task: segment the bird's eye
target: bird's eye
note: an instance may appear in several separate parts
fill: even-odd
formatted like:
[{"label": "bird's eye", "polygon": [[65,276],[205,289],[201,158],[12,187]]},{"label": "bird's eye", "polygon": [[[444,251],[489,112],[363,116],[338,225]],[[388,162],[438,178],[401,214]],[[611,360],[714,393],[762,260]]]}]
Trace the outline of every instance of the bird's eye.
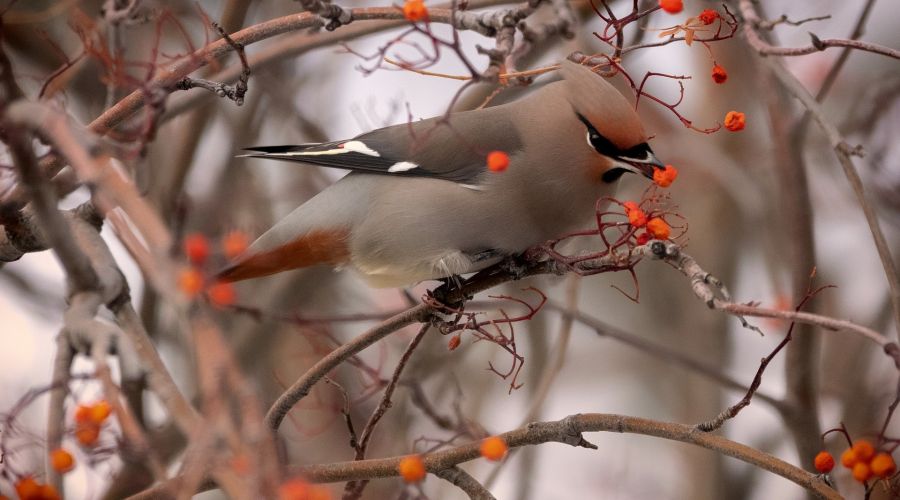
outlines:
[{"label": "bird's eye", "polygon": [[590,146],[596,150],[599,154],[613,158],[619,156],[622,152],[610,141],[599,133],[591,124],[588,120],[581,115],[577,114],[578,117],[587,128],[587,141]]}]

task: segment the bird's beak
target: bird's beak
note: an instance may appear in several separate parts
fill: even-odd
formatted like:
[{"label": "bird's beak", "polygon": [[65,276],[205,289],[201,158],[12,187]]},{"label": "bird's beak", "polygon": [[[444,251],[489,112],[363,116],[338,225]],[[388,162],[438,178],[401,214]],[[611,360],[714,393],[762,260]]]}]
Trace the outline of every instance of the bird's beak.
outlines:
[{"label": "bird's beak", "polygon": [[654,168],[663,169],[666,167],[652,152],[648,151],[645,158],[640,159],[625,157],[618,157],[615,159],[618,166],[634,173],[645,176],[650,179],[653,179]]}]

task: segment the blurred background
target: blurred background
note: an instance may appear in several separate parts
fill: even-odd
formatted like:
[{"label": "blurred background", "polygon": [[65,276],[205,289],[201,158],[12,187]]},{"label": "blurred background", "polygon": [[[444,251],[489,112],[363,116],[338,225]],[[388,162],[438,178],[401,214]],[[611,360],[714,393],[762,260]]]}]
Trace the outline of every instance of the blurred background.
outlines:
[{"label": "blurred background", "polygon": [[[651,71],[690,76],[679,111],[701,128],[715,126],[730,109],[747,113],[746,130],[705,135],[685,128],[670,111],[646,99],[638,106],[657,156],[678,167],[681,174],[671,190],[672,202],[689,223],[684,246],[706,270],[721,278],[739,302],[757,301],[770,308],[792,308],[815,265],[814,285],[837,285],[814,299],[811,310],[871,327],[895,338],[885,277],[862,213],[830,147],[815,125],[796,135],[802,111],[778,86],[740,36],[710,45],[677,43],[627,54],[621,64],[636,79]],[[310,48],[318,35],[297,32],[246,47],[250,57],[293,44],[294,49],[253,68],[243,107],[200,89],[174,93],[166,100],[157,135],[143,155],[126,159],[142,191],[178,233],[199,232],[214,240],[235,229],[254,237],[343,174],[319,168],[235,157],[243,147],[344,139],[378,127],[444,114],[461,82],[386,68],[368,74],[369,63],[333,42]],[[463,335],[460,348],[448,351],[447,338],[430,333],[414,356],[367,456],[384,457],[426,449],[438,442],[467,442],[480,432],[500,433],[534,420],[556,420],[575,413],[615,413],[690,424],[708,420],[744,395],[678,363],[673,355],[648,352],[604,336],[579,321],[567,323],[557,309],[547,307],[530,322],[516,324],[516,341],[525,361],[518,391],[487,369],[489,362],[508,367],[509,356],[494,345]],[[598,433],[586,435],[600,451],[549,444],[517,450],[501,465],[479,460],[463,466],[501,499],[738,499],[803,498],[803,490],[784,479],[704,449],[637,435]],[[528,298],[522,287],[538,286],[561,308],[569,308],[665,350],[685,355],[749,386],[760,361],[785,335],[787,323],[755,319],[765,337],[742,328],[735,318],[705,308],[678,271],[649,260],[636,267],[641,297],[636,303],[612,287],[634,290],[628,273],[528,280],[493,291]],[[362,332],[371,322],[307,323],[281,320],[390,312],[408,305],[403,290],[371,290],[350,270],[309,269],[239,284],[238,303],[264,312],[258,316],[223,310],[219,318],[238,358],[266,404],[333,346]],[[852,144],[863,144],[868,155],[855,161],[896,256],[900,249],[900,67],[895,60],[854,52],[824,102],[828,115]],[[0,268],[0,414],[13,406],[29,389],[48,384],[65,300],[64,275],[51,252],[39,252]],[[845,424],[854,437],[876,436],[895,391],[896,375],[887,357],[856,336],[803,327],[797,333],[815,361],[811,367],[821,431]],[[72,18],[98,19],[104,1],[31,0],[15,2],[4,15],[3,38],[28,98],[35,99],[49,75],[81,50]],[[189,40],[171,22],[161,30],[160,54],[184,54],[214,38],[197,7],[231,31],[300,10],[300,4],[281,0],[139,2],[150,20],[122,25],[111,44],[120,44],[129,60],[149,61],[157,29],[154,12],[169,11]],[[353,455],[341,414],[343,397],[332,385],[319,384],[281,427],[288,458],[296,464],[350,460]],[[183,390],[196,395],[190,346],[172,333],[172,313],[144,288],[141,273],[108,227],[103,232],[126,276],[144,321]],[[866,2],[817,0],[801,2],[760,1],[760,9],[769,18],[831,17],[797,26],[782,24],[771,30],[772,41],[783,46],[808,45],[810,31],[820,38],[848,38]],[[813,455],[799,456],[797,438],[820,430],[791,428],[777,408],[759,398],[719,432],[730,438],[809,469]],[[111,87],[102,63],[89,57],[75,63],[48,98],[85,124],[131,90]],[[346,364],[333,374],[352,399],[352,416],[360,427],[381,398],[378,378],[388,378],[414,330],[394,334],[360,356],[378,377]],[[572,4],[580,20],[573,40],[549,37],[518,61],[516,70],[550,65],[576,50],[590,54],[609,50],[591,34],[606,25],[582,2]],[[98,498],[116,473],[116,458],[90,466],[85,460],[65,481],[70,498]],[[815,95],[841,51],[834,49],[782,61]],[[41,468],[45,398],[30,406],[22,418],[34,440],[11,457],[21,469]],[[653,14],[644,27],[629,25],[627,36],[635,42],[656,40],[657,32],[711,7],[723,11],[722,3],[687,0],[681,15]],[[892,47],[900,46],[895,3],[883,0],[874,4],[863,39]],[[759,394],[792,401],[783,353],[768,368]],[[176,455],[180,447],[154,398],[147,396],[147,413],[163,445]],[[344,40],[355,53],[372,54],[398,34],[396,29]],[[363,498],[398,498],[407,490],[399,479],[374,480]],[[471,32],[460,33],[465,53],[482,70],[488,64],[474,46],[493,42]],[[461,491],[431,476],[421,489],[430,498],[463,498]],[[477,84],[460,96],[457,109],[476,108],[494,88]],[[796,172],[806,173],[812,219],[798,212]],[[652,79],[646,90],[668,101],[678,98],[678,87],[672,80]],[[840,467],[832,476],[843,494],[862,499],[862,488]],[[621,181],[621,199],[638,199],[647,182],[629,175]],[[447,50],[432,71],[465,75],[465,66]],[[237,64],[233,57],[194,74],[211,78]],[[728,70],[728,82],[718,86],[709,76],[714,61]],[[83,187],[64,198],[63,207],[74,207],[88,198]],[[531,88],[509,88],[493,100],[494,104],[517,98]],[[846,445],[833,435],[824,446],[837,456]],[[0,169],[0,189],[15,181],[12,169]],[[422,283],[407,293],[416,299],[436,283]],[[77,385],[85,398],[98,391],[92,381]],[[385,6],[384,2],[349,0],[342,6]],[[631,1],[610,2],[615,12],[629,13]],[[426,407],[445,417],[445,429],[427,415]],[[633,95],[620,76],[612,80],[631,99]],[[79,359],[75,371],[91,372],[91,362]],[[536,78],[535,87],[554,79],[553,73]],[[362,29],[363,21],[334,31]],[[389,54],[411,54],[400,45]],[[446,26],[434,26],[436,32],[448,37]]]}]

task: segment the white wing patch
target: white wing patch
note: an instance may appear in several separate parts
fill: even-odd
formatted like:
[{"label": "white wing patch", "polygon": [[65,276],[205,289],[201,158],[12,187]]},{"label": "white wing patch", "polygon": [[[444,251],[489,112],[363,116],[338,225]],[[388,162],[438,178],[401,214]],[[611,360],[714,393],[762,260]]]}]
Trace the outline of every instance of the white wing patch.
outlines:
[{"label": "white wing patch", "polygon": [[343,144],[343,150],[353,151],[373,156],[379,157],[380,155],[378,152],[366,146],[362,141],[349,141]]},{"label": "white wing patch", "polygon": [[360,141],[353,140],[340,144],[337,148],[319,151],[299,151],[279,154],[285,156],[308,156],[331,155],[343,154],[353,152],[364,154],[371,156],[380,157],[380,154]]},{"label": "white wing patch", "polygon": [[406,161],[402,161],[394,164],[388,168],[388,172],[394,173],[407,171],[420,167],[415,163]]}]

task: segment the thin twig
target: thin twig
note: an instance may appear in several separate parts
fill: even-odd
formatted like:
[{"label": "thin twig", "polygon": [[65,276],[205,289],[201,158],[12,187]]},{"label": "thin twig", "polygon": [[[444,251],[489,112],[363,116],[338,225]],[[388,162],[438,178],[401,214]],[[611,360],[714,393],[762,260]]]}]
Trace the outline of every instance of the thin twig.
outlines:
[{"label": "thin twig", "polygon": [[[778,62],[768,58],[761,58],[762,63],[768,66],[772,73],[793,96],[807,109],[824,133],[838,160],[864,214],[870,230],[887,279],[894,313],[895,325],[900,335],[900,275],[897,270],[888,244],[874,208],[866,196],[865,188],[850,156],[861,154],[859,150],[848,145],[836,127],[827,119],[821,106],[800,81]],[[750,0],[741,0],[740,4],[742,13],[750,26],[744,31],[749,44],[762,55],[771,54],[770,50],[772,46],[765,42],[754,29],[760,20],[755,8]],[[858,48],[853,45],[863,43],[850,40],[843,46]],[[900,51],[890,49],[894,54],[884,54],[900,59]]]},{"label": "thin twig", "polygon": [[425,321],[431,314],[428,307],[422,304],[392,317],[372,329],[365,332],[349,342],[340,346],[318,362],[305,373],[273,403],[265,417],[265,423],[271,430],[277,430],[284,418],[294,405],[307,395],[313,386],[333,369],[352,356],[392,333],[410,324]]},{"label": "thin twig", "polygon": [[486,487],[481,484],[472,476],[457,466],[453,466],[445,469],[434,472],[435,475],[445,480],[458,487],[466,493],[470,500],[495,500],[495,498]]},{"label": "thin twig", "polygon": [[[375,428],[392,404],[391,400],[399,380],[413,353],[430,328],[430,324],[425,324],[410,342],[397,364],[381,400],[364,427],[360,434],[355,459],[360,460],[364,459],[370,439],[374,432]],[[360,498],[368,482],[364,480],[359,482],[348,482],[345,488],[344,500]]]}]

